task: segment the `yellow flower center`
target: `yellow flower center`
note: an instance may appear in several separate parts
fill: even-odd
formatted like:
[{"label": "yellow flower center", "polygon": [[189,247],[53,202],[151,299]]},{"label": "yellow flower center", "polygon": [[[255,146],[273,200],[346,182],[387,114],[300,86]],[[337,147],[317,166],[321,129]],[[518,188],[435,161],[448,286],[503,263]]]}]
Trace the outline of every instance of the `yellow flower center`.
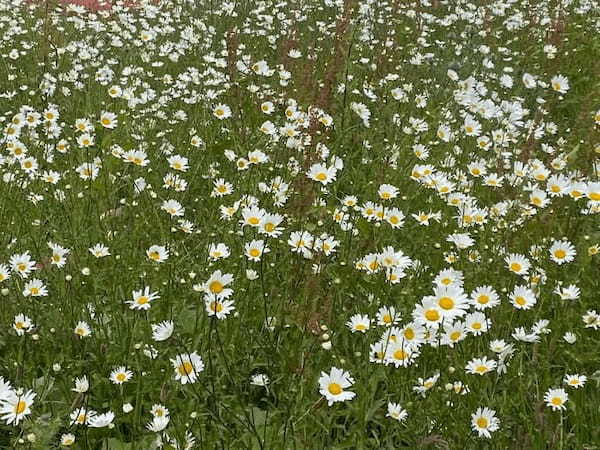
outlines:
[{"label": "yellow flower center", "polygon": [[471,328],[477,330],[481,329],[482,325],[480,324],[482,323],[476,322],[471,325]]},{"label": "yellow flower center", "polygon": [[217,280],[215,280],[211,282],[209,286],[209,289],[212,293],[217,294],[221,293],[224,289],[224,288],[223,284],[219,281]]},{"label": "yellow flower center", "polygon": [[452,298],[448,297],[441,297],[438,303],[440,307],[446,310],[449,310],[453,308],[454,306],[454,302]]},{"label": "yellow flower center", "polygon": [[477,300],[479,304],[480,304],[484,305],[488,303],[490,299],[488,295],[483,294],[479,296]]},{"label": "yellow flower center", "polygon": [[562,249],[558,249],[554,251],[554,256],[559,259],[562,259],[566,257],[566,251]]},{"label": "yellow flower center", "polygon": [[219,313],[223,310],[223,306],[222,303],[212,301],[210,304],[210,309],[215,313]]},{"label": "yellow flower center", "polygon": [[516,297],[515,301],[518,305],[522,306],[526,304],[526,301],[524,297],[520,296],[519,296],[517,297]]},{"label": "yellow flower center", "polygon": [[459,331],[455,331],[450,334],[450,339],[453,341],[457,341],[460,337],[461,336],[461,332]]},{"label": "yellow flower center", "polygon": [[142,296],[137,299],[137,304],[144,305],[142,304],[147,304],[149,302],[149,298],[145,296]]},{"label": "yellow flower center", "polygon": [[328,391],[333,395],[338,395],[342,393],[342,387],[337,383],[330,383],[328,387]]},{"label": "yellow flower center", "polygon": [[400,349],[399,349],[395,351],[393,355],[395,360],[402,360],[408,357],[408,354],[402,350]]},{"label": "yellow flower center", "polygon": [[510,270],[515,271],[513,272],[518,272],[522,270],[522,265],[516,262],[514,262],[510,264]]},{"label": "yellow flower center", "polygon": [[248,219],[248,223],[251,225],[255,225],[254,226],[258,225],[260,221],[259,218],[255,217],[251,217]]},{"label": "yellow flower center", "polygon": [[383,322],[387,324],[392,323],[393,321],[393,319],[391,315],[389,314],[385,314],[383,317]]},{"label": "yellow flower center", "polygon": [[488,424],[488,420],[486,418],[482,417],[479,417],[476,422],[478,427],[481,428],[487,428]]},{"label": "yellow flower center", "polygon": [[357,324],[355,327],[355,329],[359,331],[363,331],[366,330],[366,326],[363,324]]},{"label": "yellow flower center", "polygon": [[317,174],[315,178],[319,181],[325,181],[327,179],[327,175],[323,172]]},{"label": "yellow flower center", "polygon": [[190,375],[193,371],[193,367],[191,363],[187,361],[178,366],[178,373],[182,376]]},{"label": "yellow flower center", "polygon": [[558,397],[555,397],[551,399],[551,403],[554,405],[559,406],[563,404],[562,399]]},{"label": "yellow flower center", "polygon": [[14,413],[18,415],[18,414],[22,414],[25,410],[27,406],[26,402],[21,400],[22,401],[18,401],[16,405],[14,407]]},{"label": "yellow flower center", "polygon": [[404,331],[404,336],[407,340],[411,340],[415,338],[415,333],[413,329],[409,328]]},{"label": "yellow flower center", "polygon": [[425,316],[427,320],[431,321],[435,321],[439,320],[440,316],[439,312],[437,310],[433,309],[430,309],[425,312]]},{"label": "yellow flower center", "polygon": [[257,249],[255,248],[253,248],[249,250],[249,255],[252,257],[256,257],[260,256],[260,251]]},{"label": "yellow flower center", "polygon": [[116,380],[120,382],[124,382],[126,379],[126,375],[124,373],[120,373],[115,376]]}]

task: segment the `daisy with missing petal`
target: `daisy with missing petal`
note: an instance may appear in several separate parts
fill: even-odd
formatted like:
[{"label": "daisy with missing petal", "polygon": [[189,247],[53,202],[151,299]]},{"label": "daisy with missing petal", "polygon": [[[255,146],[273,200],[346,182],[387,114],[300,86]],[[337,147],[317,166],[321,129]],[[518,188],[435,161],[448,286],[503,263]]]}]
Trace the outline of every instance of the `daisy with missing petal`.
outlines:
[{"label": "daisy with missing petal", "polygon": [[313,164],[307,173],[308,178],[312,180],[320,182],[321,184],[326,185],[335,180],[336,174],[336,169],[333,167],[327,167],[323,164],[317,163],[318,164]]},{"label": "daisy with missing petal", "polygon": [[483,408],[479,407],[476,411],[471,417],[471,423],[473,430],[478,433],[479,437],[491,438],[491,432],[498,431],[500,422],[499,419],[495,417],[495,411],[490,409],[486,407]]},{"label": "daisy with missing petal", "polygon": [[488,360],[485,356],[482,358],[475,358],[468,363],[466,367],[467,373],[474,374],[483,375],[494,370],[497,365],[496,361],[492,360]]},{"label": "daisy with missing petal", "polygon": [[69,423],[72,425],[81,425],[88,424],[91,418],[93,418],[97,413],[93,410],[89,410],[82,406],[78,409],[71,412],[70,417],[71,422]]},{"label": "daisy with missing petal", "polygon": [[150,287],[145,287],[143,290],[133,291],[133,300],[126,301],[126,303],[130,304],[130,309],[137,310],[146,310],[150,309],[152,301],[159,298],[158,292],[150,292]]},{"label": "daisy with missing petal", "polygon": [[75,379],[75,387],[71,389],[73,391],[79,393],[84,393],[88,391],[89,387],[89,382],[86,375],[83,376]]},{"label": "daisy with missing petal", "polygon": [[404,422],[408,416],[408,412],[404,409],[403,409],[399,403],[389,402],[387,407],[388,411],[385,417],[390,417],[400,422]]},{"label": "daisy with missing petal", "polygon": [[576,252],[575,248],[570,242],[565,240],[555,241],[549,250],[551,259],[556,263],[560,265],[570,262],[575,258]]},{"label": "daisy with missing petal", "polygon": [[70,252],[70,250],[62,247],[62,246],[55,244],[51,242],[48,242],[48,245],[52,251],[51,262],[52,265],[56,265],[57,267],[62,268],[66,263],[66,257]]},{"label": "daisy with missing petal", "polygon": [[173,321],[164,321],[157,324],[151,324],[152,332],[152,336],[153,340],[158,341],[164,341],[168,339],[172,334],[174,330],[174,325]]},{"label": "daisy with missing petal", "polygon": [[389,306],[382,306],[378,311],[376,315],[377,323],[379,325],[387,326],[391,326],[396,323],[400,321],[400,313],[396,312],[395,308],[393,306],[387,307]]},{"label": "daisy with missing petal", "polygon": [[176,216],[183,216],[185,212],[185,208],[176,200],[171,199],[169,200],[165,200],[160,208],[173,217]]},{"label": "daisy with missing petal", "polygon": [[213,261],[226,258],[230,256],[230,251],[228,247],[224,243],[220,243],[216,244],[212,243],[209,247],[208,254],[209,252],[209,259]]},{"label": "daisy with missing petal", "polygon": [[324,396],[328,402],[329,407],[336,402],[341,402],[353,399],[356,394],[344,389],[351,387],[354,383],[354,381],[350,374],[342,369],[332,367],[329,374],[321,371],[321,376],[319,379],[320,394]]},{"label": "daisy with missing petal", "polygon": [[364,334],[370,327],[370,319],[368,315],[354,314],[356,315],[351,316],[349,320],[346,324],[350,329],[352,333],[359,332]]},{"label": "daisy with missing petal", "polygon": [[213,111],[213,115],[220,120],[223,120],[228,118],[231,117],[232,113],[230,107],[224,104],[220,104],[215,107]]},{"label": "daisy with missing petal", "polygon": [[24,394],[19,390],[17,391],[10,391],[7,396],[0,404],[0,414],[2,419],[6,421],[7,425],[13,425],[17,426],[22,419],[31,413],[31,409],[30,408],[37,394],[30,390]]},{"label": "daisy with missing petal", "polygon": [[181,382],[181,384],[193,383],[197,382],[198,374],[204,370],[204,364],[200,356],[195,352],[188,354],[181,354],[170,360],[175,370],[175,380]]},{"label": "daisy with missing petal", "polygon": [[169,256],[169,251],[163,246],[156,245],[152,245],[146,252],[147,257],[154,262],[161,263],[167,260]]},{"label": "daisy with missing petal", "polygon": [[566,410],[565,404],[568,400],[568,395],[564,389],[561,388],[557,389],[550,389],[546,392],[544,396],[544,400],[547,406],[551,407],[553,411],[560,410]]},{"label": "daisy with missing petal", "polygon": [[133,372],[126,369],[123,365],[113,370],[110,375],[109,379],[115,384],[122,384],[130,380],[133,376]]}]

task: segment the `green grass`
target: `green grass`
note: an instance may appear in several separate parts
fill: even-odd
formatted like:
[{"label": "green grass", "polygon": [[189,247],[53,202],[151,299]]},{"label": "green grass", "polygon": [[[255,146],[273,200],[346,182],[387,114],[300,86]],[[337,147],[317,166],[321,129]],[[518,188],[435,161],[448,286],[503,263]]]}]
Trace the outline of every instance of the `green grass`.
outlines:
[{"label": "green grass", "polygon": [[[0,265],[27,251],[38,266],[26,279],[13,271],[0,285],[0,376],[13,387],[37,393],[30,411],[16,426],[0,420],[0,448],[58,449],[65,434],[74,434],[76,449],[150,449],[161,435],[166,448],[180,448],[193,436],[196,448],[304,449],[433,448],[595,449],[600,441],[598,331],[584,323],[583,315],[597,308],[600,233],[598,213],[600,139],[600,26],[597,1],[554,2],[338,1],[239,2],[229,14],[226,3],[174,1],[150,7],[91,14],[49,4],[21,5],[0,0],[0,95],[0,173]],[[441,335],[422,345],[412,365],[397,367],[369,362],[372,347],[387,329],[375,320],[380,307],[393,306],[400,315],[399,328],[409,323],[416,306],[433,293],[434,278],[445,268],[462,272],[466,296],[479,286],[493,286],[501,305],[484,311],[492,326],[487,333],[470,335],[452,347],[440,344]],[[551,197],[544,208],[530,204],[532,189],[547,190],[547,180],[513,176],[517,162],[541,166],[589,189],[578,201],[570,195]],[[29,174],[12,152],[9,124],[21,110],[43,113],[54,107],[59,113],[56,133],[47,133],[44,116],[36,127],[21,126],[19,140],[39,167]],[[221,320],[208,315],[201,286],[218,270],[232,276],[234,311]],[[413,261],[398,284],[387,283],[384,271],[371,273],[356,266],[359,261],[390,246]],[[526,111],[515,126],[500,117],[484,117],[460,99],[461,84],[479,82],[479,100],[507,110],[508,101]],[[352,374],[354,399],[329,405],[319,392],[319,377],[335,366]],[[250,225],[241,226],[243,206],[253,202],[267,212],[284,216],[281,237],[266,236]],[[489,342],[500,339],[514,347],[504,373],[470,374],[464,368],[474,358],[496,359]],[[294,253],[287,240],[296,231],[332,237],[338,246],[331,252]],[[195,383],[177,382],[171,358],[196,352],[205,364]],[[453,183],[453,194],[442,193],[411,177],[416,165],[430,165]],[[70,413],[82,407],[116,414],[110,428],[71,424]],[[501,424],[488,440],[477,436],[470,418],[479,406],[494,410]],[[457,193],[488,213],[484,225],[464,226],[460,210],[447,200]],[[360,211],[367,201],[399,210],[406,216],[400,229]],[[485,150],[462,127],[467,112],[481,124],[481,134],[490,138],[500,129],[509,138],[505,145],[493,139]],[[326,186],[305,175],[316,162],[332,166],[335,155],[344,164]],[[538,302],[529,310],[519,310],[510,303],[510,293],[520,284],[534,290]],[[577,252],[573,261],[560,265],[550,259],[549,247],[560,239],[571,242]],[[161,296],[146,311],[129,309],[132,292],[147,287]],[[289,146],[287,136],[271,137],[259,129],[267,119],[278,128],[293,123],[300,145]],[[477,160],[504,181],[501,187],[488,187],[466,167]],[[544,393],[561,386],[570,394],[564,412],[553,411],[545,404]],[[163,433],[147,430],[155,403],[168,407],[170,421]],[[512,336],[518,326],[529,330],[539,320],[550,321],[536,343],[521,342]],[[504,256],[514,253],[525,256],[532,265],[525,277],[509,272]],[[78,144],[77,119],[90,119],[95,144],[85,149]],[[270,250],[257,263],[245,257],[245,244],[260,238]],[[345,323],[355,314],[367,314],[372,321],[367,333],[352,333]],[[169,340],[153,341],[151,324],[172,320],[175,328]],[[50,264],[49,241],[70,250],[63,268]],[[26,282],[39,278],[49,290],[46,297],[23,296]],[[238,171],[238,159],[259,149],[269,160]],[[144,166],[128,163],[115,154],[142,149],[150,162]],[[578,300],[562,300],[554,291],[558,283],[579,287]],[[409,414],[402,424],[386,416],[389,402],[399,403]],[[166,246],[171,256],[160,264],[145,255],[151,245]],[[82,179],[75,169],[96,160],[100,167],[97,179]],[[133,372],[132,380],[116,386],[108,377],[120,365]],[[469,233],[475,245],[460,250],[446,238],[455,233]],[[160,207],[167,200],[176,200],[186,209],[183,217],[172,217]],[[290,186],[280,199],[263,188],[277,177]],[[588,382],[578,390],[563,384],[565,374],[587,375]],[[187,157],[189,169],[177,173],[166,160],[172,154]],[[570,89],[562,95],[551,88],[551,79],[559,74],[568,78]],[[267,76],[237,67],[264,60],[273,73]],[[166,174],[176,174],[188,184],[182,191],[163,186]],[[20,335],[13,326],[18,313],[28,316],[35,325]],[[211,195],[220,177],[233,185],[234,192],[222,197]],[[377,193],[382,183],[397,187],[398,198],[382,201]],[[412,387],[439,373],[438,382],[421,397]],[[109,130],[98,122],[103,111],[117,114],[118,126]],[[210,260],[210,245],[228,245],[230,257]],[[439,211],[440,219],[421,226],[411,215]],[[111,256],[96,258],[88,249],[99,242],[109,247]],[[90,324],[92,335],[81,339],[73,331],[80,320]],[[220,121],[213,113],[218,103],[230,106],[232,116]],[[365,104],[370,112],[368,127],[353,109],[355,103]],[[89,391],[73,393],[74,379],[87,375]],[[454,135],[448,143],[436,136],[439,125],[447,124]],[[412,150],[417,143],[429,148],[429,156],[421,161]],[[56,171],[62,178],[54,185],[43,180],[44,171]],[[257,373],[269,376],[267,388],[249,383]],[[527,89],[521,79],[526,72],[543,84]],[[446,385],[459,382],[469,387],[463,396]],[[221,208],[239,206],[232,219],[224,219]],[[294,103],[301,117],[286,118],[285,109]],[[144,29],[156,33],[147,43],[138,39]],[[143,177],[147,188],[137,193],[133,181]],[[557,56],[549,59],[543,47],[552,42]],[[393,99],[396,87],[406,92],[406,102]],[[259,107],[266,100],[275,104],[269,116]],[[343,206],[346,196],[357,196],[357,207]],[[503,73],[512,76],[512,88],[499,83]],[[181,231],[180,218],[194,225],[192,232]],[[562,339],[567,331],[578,336],[574,345]],[[427,130],[414,131],[415,118],[427,124]],[[112,98],[108,91],[118,85],[125,94]],[[331,127],[318,122],[324,113],[332,117]],[[99,70],[114,74],[107,82],[98,77]],[[535,137],[530,131],[542,125],[546,132]],[[287,55],[291,48],[302,52],[297,60]],[[346,228],[334,216],[346,212]],[[505,201],[505,215],[492,212]],[[428,102],[421,108],[415,98],[424,95]],[[190,145],[196,135],[203,145]],[[508,22],[524,22],[513,30]],[[63,139],[70,149],[59,151]]]}]

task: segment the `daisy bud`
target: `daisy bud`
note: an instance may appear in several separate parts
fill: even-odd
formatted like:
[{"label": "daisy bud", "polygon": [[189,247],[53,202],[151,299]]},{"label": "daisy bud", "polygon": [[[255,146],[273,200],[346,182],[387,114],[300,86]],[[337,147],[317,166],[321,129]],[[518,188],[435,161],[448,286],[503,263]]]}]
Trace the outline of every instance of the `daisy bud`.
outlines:
[{"label": "daisy bud", "polygon": [[125,403],[122,408],[124,413],[128,413],[132,411],[133,411],[134,407],[129,403]]},{"label": "daisy bud", "polygon": [[326,341],[321,344],[322,348],[326,350],[330,350],[332,347],[332,345],[330,341]]}]

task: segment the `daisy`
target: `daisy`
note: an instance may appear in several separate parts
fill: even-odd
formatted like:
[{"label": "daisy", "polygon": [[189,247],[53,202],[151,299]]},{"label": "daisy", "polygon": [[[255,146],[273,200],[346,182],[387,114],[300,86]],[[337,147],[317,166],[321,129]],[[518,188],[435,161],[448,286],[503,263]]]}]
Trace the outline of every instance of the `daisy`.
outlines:
[{"label": "daisy", "polygon": [[161,208],[163,210],[173,217],[174,216],[183,216],[185,212],[185,208],[176,200],[170,199],[171,200],[166,200],[162,203]]},{"label": "daisy", "polygon": [[115,114],[111,112],[103,112],[100,117],[100,122],[103,127],[109,129],[113,129],[117,127],[118,122],[116,114]]},{"label": "daisy", "polygon": [[22,314],[18,314],[14,319],[13,328],[19,336],[23,336],[26,332],[30,332],[34,327],[34,325],[30,318]]},{"label": "daisy", "polygon": [[384,363],[387,365],[391,364],[397,367],[408,367],[418,355],[418,350],[413,349],[410,345],[407,345],[403,342],[393,342],[387,346],[384,358]]},{"label": "daisy", "polygon": [[268,248],[263,240],[254,240],[245,244],[244,250],[245,248],[245,255],[248,259],[248,260],[256,262],[260,261],[263,254],[270,252],[270,249]]},{"label": "daisy", "polygon": [[483,375],[495,369],[497,365],[496,361],[492,360],[488,360],[485,356],[482,358],[475,358],[468,362],[466,369],[467,373]]},{"label": "daisy", "polygon": [[0,264],[0,282],[2,282],[8,280],[10,277],[10,268],[5,264]]},{"label": "daisy", "polygon": [[483,310],[494,307],[500,304],[499,296],[494,289],[490,286],[482,286],[475,289],[471,294],[470,298],[473,305],[477,310]]},{"label": "daisy", "polygon": [[48,292],[42,281],[38,279],[32,279],[25,284],[23,292],[22,292],[25,297],[32,296],[32,297],[47,296]]},{"label": "daisy", "polygon": [[331,167],[329,168],[322,164],[316,163],[311,166],[307,173],[308,178],[312,180],[317,181],[324,185],[326,185],[335,180],[336,174],[335,168]]},{"label": "daisy", "polygon": [[426,297],[434,300],[439,308],[441,314],[444,319],[453,320],[457,317],[460,317],[464,315],[469,307],[468,299],[461,287],[451,286],[437,286],[434,290],[434,295],[431,297]]},{"label": "daisy", "polygon": [[0,402],[0,414],[3,420],[9,425],[14,424],[16,427],[22,419],[31,413],[31,409],[30,408],[37,394],[30,390],[24,394],[19,391],[10,391],[7,397]]},{"label": "daisy", "polygon": [[133,371],[127,370],[124,366],[120,366],[112,371],[109,378],[114,384],[122,384],[130,380],[133,376]]},{"label": "daisy", "polygon": [[358,332],[365,333],[370,327],[370,323],[371,321],[368,315],[354,314],[356,315],[351,316],[349,320],[346,324],[350,329],[352,333]]},{"label": "daisy", "polygon": [[537,302],[536,297],[532,290],[524,286],[517,286],[510,295],[510,299],[512,304],[515,308],[520,309],[527,310],[533,307]]},{"label": "daisy", "polygon": [[174,155],[167,158],[170,168],[171,168],[178,171],[184,172],[188,170],[189,169],[188,162],[188,158],[178,155]]},{"label": "daisy", "polygon": [[159,298],[158,292],[150,292],[150,287],[145,287],[143,290],[133,291],[132,296],[133,296],[133,300],[126,301],[126,303],[130,304],[130,309],[137,310],[146,310],[150,309],[152,301]]},{"label": "daisy", "polygon": [[222,300],[215,296],[209,294],[205,299],[206,310],[209,316],[216,316],[220,320],[225,319],[235,308],[233,300]]},{"label": "daisy", "polygon": [[77,424],[75,425],[80,425],[89,424],[90,419],[96,416],[97,412],[93,410],[89,410],[82,406],[78,409],[71,412],[70,417],[71,422],[69,423],[72,425]]},{"label": "daisy", "polygon": [[336,402],[341,402],[353,399],[356,394],[345,389],[353,385],[354,381],[350,374],[342,369],[332,367],[329,374],[322,372],[318,382],[319,382],[319,393],[324,396],[328,402],[329,407]]},{"label": "daisy", "polygon": [[79,321],[75,327],[74,329],[74,333],[81,338],[87,337],[91,335],[91,331],[92,332],[90,327],[87,323],[83,321]]},{"label": "daisy", "polygon": [[75,436],[71,433],[67,433],[62,435],[61,436],[61,440],[60,442],[62,446],[68,447],[73,445],[74,444],[76,440]]},{"label": "daisy", "polygon": [[230,256],[230,251],[228,247],[223,243],[216,244],[210,244],[208,252],[209,254],[209,259],[215,261],[219,259],[223,259]]},{"label": "daisy", "polygon": [[215,297],[219,299],[223,299],[227,298],[233,294],[233,289],[225,287],[234,281],[233,274],[222,274],[221,270],[216,270],[211,276],[202,286],[201,288],[204,292],[212,297]]},{"label": "daisy", "polygon": [[418,304],[412,314],[415,321],[429,328],[437,328],[444,318],[442,311],[442,309],[434,297],[427,297],[423,299],[422,304]]},{"label": "daisy", "polygon": [[383,200],[388,200],[396,198],[398,196],[399,190],[395,186],[387,184],[383,184],[379,187],[378,192],[378,196]]},{"label": "daisy", "polygon": [[483,408],[479,407],[476,411],[471,417],[471,425],[474,431],[478,433],[479,437],[491,438],[491,432],[498,431],[500,422],[499,419],[495,417],[495,411],[490,409],[486,407]]},{"label": "daisy", "polygon": [[152,421],[146,424],[146,428],[150,431],[157,433],[161,432],[166,428],[170,421],[170,417],[168,416],[163,416],[159,417],[153,417]]},{"label": "daisy", "polygon": [[169,415],[169,410],[164,406],[160,404],[154,404],[151,409],[150,413],[155,417],[164,417]]},{"label": "daisy", "polygon": [[569,386],[571,387],[578,388],[583,387],[587,380],[587,377],[584,375],[580,375],[576,374],[572,375],[566,374],[564,378],[564,383]]},{"label": "daisy", "polygon": [[99,243],[88,249],[92,255],[93,255],[97,258],[105,257],[106,256],[110,256],[111,254],[108,247],[100,243]]},{"label": "daisy", "polygon": [[214,116],[219,119],[222,120],[229,118],[232,114],[231,109],[230,107],[224,104],[219,104],[214,108],[213,113]]},{"label": "daisy", "polygon": [[153,340],[158,341],[164,341],[168,339],[172,334],[174,330],[174,325],[173,321],[164,321],[157,324],[151,324],[152,332],[152,336]]},{"label": "daisy", "polygon": [[211,196],[216,197],[222,197],[229,194],[233,193],[234,189],[232,184],[226,181],[222,177],[213,182],[214,186],[212,191]]},{"label": "daisy", "polygon": [[175,370],[175,380],[181,382],[181,384],[193,383],[197,382],[198,374],[204,370],[204,364],[200,356],[195,352],[188,354],[181,354],[170,360]]},{"label": "daisy", "polygon": [[52,265],[55,265],[60,268],[66,264],[66,257],[70,252],[70,250],[62,247],[58,245],[48,241],[48,245],[52,251],[51,262]]},{"label": "daisy", "polygon": [[376,315],[377,325],[390,326],[400,321],[401,317],[399,313],[398,314],[393,306],[388,307],[383,305],[378,311]]},{"label": "daisy", "polygon": [[388,402],[387,408],[388,410],[386,417],[390,417],[400,422],[404,422],[408,416],[408,412],[401,407],[399,403]]},{"label": "daisy", "polygon": [[531,266],[529,260],[522,255],[518,254],[510,254],[505,257],[505,261],[509,270],[514,273],[518,275],[526,275],[529,270]]},{"label": "daisy", "polygon": [[566,93],[569,89],[570,88],[568,79],[565,76],[558,74],[551,79],[551,86],[553,90],[562,94]]},{"label": "daisy", "polygon": [[574,247],[570,242],[565,240],[555,241],[552,245],[549,250],[551,259],[555,262],[560,265],[573,261],[576,255],[576,251]]},{"label": "daisy", "polygon": [[152,245],[146,252],[147,257],[153,261],[159,263],[161,263],[167,260],[169,256],[169,251],[163,246],[156,245]]},{"label": "daisy", "polygon": [[84,393],[88,391],[89,387],[89,382],[86,375],[83,376],[75,379],[75,387],[71,389],[73,391],[79,393]]},{"label": "daisy", "polygon": [[568,395],[565,390],[561,388],[557,389],[553,389],[551,388],[545,393],[544,398],[545,403],[546,402],[547,406],[551,407],[553,411],[560,410],[566,410],[565,404],[568,400]]},{"label": "daisy", "polygon": [[12,256],[9,260],[9,264],[12,271],[18,274],[23,278],[27,278],[31,272],[31,271],[35,270],[36,261],[31,260],[31,258],[28,251],[23,254],[16,254]]},{"label": "daisy", "polygon": [[88,419],[88,423],[89,427],[94,428],[98,428],[109,427],[112,423],[114,419],[115,415],[111,410],[107,412],[102,414],[98,414],[93,416]]}]

